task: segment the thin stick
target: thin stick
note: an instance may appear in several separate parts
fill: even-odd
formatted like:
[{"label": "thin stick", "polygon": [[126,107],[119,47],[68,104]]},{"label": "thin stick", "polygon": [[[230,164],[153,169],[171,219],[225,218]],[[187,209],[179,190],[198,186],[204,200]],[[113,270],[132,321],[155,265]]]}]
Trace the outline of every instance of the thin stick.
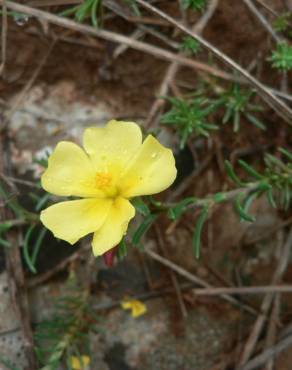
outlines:
[{"label": "thin stick", "polygon": [[[206,72],[218,77],[229,80],[234,80],[233,76],[227,73],[221,71],[213,67],[176,54],[164,49],[136,40],[134,40],[129,37],[120,34],[105,30],[98,29],[82,24],[76,22],[69,19],[63,18],[56,15],[20,4],[9,1],[6,1],[7,8],[26,14],[28,14],[37,18],[46,20],[53,24],[86,34],[101,38],[112,42],[123,43],[134,49],[148,53],[165,60],[173,62],[175,60],[183,65]],[[0,0],[0,4],[2,5],[4,0]]]},{"label": "thin stick", "polygon": [[[6,237],[8,242],[10,243],[11,247],[5,249],[5,258],[9,284],[9,292],[11,296],[11,300],[21,327],[22,334],[24,339],[24,351],[28,365],[24,370],[36,370],[37,368],[34,347],[34,342],[30,319],[30,314],[29,305],[24,274],[19,246],[20,230],[17,229],[7,230]],[[10,162],[11,154],[9,151],[9,139],[7,134],[7,130],[3,130],[0,136],[0,173],[6,173],[10,174],[11,165]],[[13,218],[13,214],[10,208],[0,208],[0,221],[3,222]]]},{"label": "thin stick", "polygon": [[[185,304],[183,300],[182,293],[176,276],[172,269],[169,269],[169,273],[178,301],[181,312],[183,318],[186,318],[188,315],[187,310]],[[157,238],[158,244],[161,249],[163,254],[169,259],[169,256],[168,251],[165,245],[165,241],[161,232],[158,225],[154,225]]]},{"label": "thin stick", "polygon": [[[270,316],[270,320],[267,332],[266,341],[266,347],[271,347],[275,345],[277,333],[277,325],[279,321],[280,313],[281,300],[281,296],[280,294],[276,294]],[[273,356],[268,362],[264,370],[273,370],[274,368],[275,363],[275,359]]]},{"label": "thin stick", "polygon": [[3,75],[6,62],[7,38],[7,31],[8,27],[7,18],[7,11],[6,0],[3,0],[2,7],[2,24],[1,43],[2,43],[1,48],[1,56],[0,75]]},{"label": "thin stick", "polygon": [[158,15],[162,18],[166,20],[171,24],[175,26],[183,32],[197,40],[201,45],[211,52],[220,60],[244,77],[254,87],[265,102],[290,125],[292,125],[292,110],[283,102],[279,99],[268,89],[265,86],[242,67],[233,60],[211,44],[202,37],[192,31],[186,27],[180,22],[169,16],[159,9],[153,6],[147,2],[143,0],[136,0],[140,5],[149,10],[153,13]]},{"label": "thin stick", "polygon": [[[180,66],[178,62],[174,61],[168,68],[162,81],[158,93],[158,98],[154,102],[151,108],[149,114],[145,123],[145,127],[148,128],[151,126],[152,128],[155,127],[158,122],[161,115],[159,113],[162,109],[165,104],[165,100],[160,97],[167,95],[169,87],[175,78]],[[214,0],[209,4],[208,9],[195,25],[193,28],[193,32],[201,33],[214,13],[218,4],[218,0]],[[181,52],[180,55],[184,55]]]},{"label": "thin stick", "polygon": [[276,17],[278,17],[278,13],[270,7],[263,1],[261,0],[254,0],[267,10],[273,15]]},{"label": "thin stick", "polygon": [[[256,320],[254,325],[243,350],[241,357],[239,361],[239,369],[245,364],[247,363],[253,352],[266,319],[267,314],[271,306],[274,297],[273,293],[268,293],[265,297],[262,304],[261,309],[261,313]],[[281,256],[277,267],[272,279],[272,285],[277,284],[281,279],[287,267],[288,266],[292,243],[292,229],[291,227],[286,241],[282,249]]]},{"label": "thin stick", "polygon": [[252,1],[248,0],[242,0],[249,9],[257,18],[263,26],[273,38],[276,42],[280,42],[281,40],[281,39],[276,33],[273,28],[268,21],[264,16],[257,8]]},{"label": "thin stick", "polygon": [[54,266],[54,267],[40,275],[37,276],[29,280],[28,285],[29,288],[32,288],[36,286],[44,283],[49,280],[55,275],[66,268],[68,265],[74,261],[78,260],[84,254],[91,250],[91,246],[87,248],[83,248],[79,249],[74,253],[60,262],[60,263]]},{"label": "thin stick", "polygon": [[285,350],[291,346],[292,346],[292,335],[291,335],[277,343],[276,345],[264,351],[259,355],[255,357],[251,360],[244,366],[239,368],[239,370],[252,370],[260,368],[263,365],[270,359],[278,355]]},{"label": "thin stick", "polygon": [[252,295],[255,294],[278,293],[292,293],[292,285],[270,285],[266,286],[262,286],[240,287],[224,287],[200,289],[192,289],[193,293],[197,295],[210,296],[214,296],[224,294]]},{"label": "thin stick", "polygon": [[[161,256],[154,251],[149,249],[144,250],[145,254],[146,254],[160,263],[174,270],[174,271],[188,280],[199,285],[200,286],[207,288],[212,288],[212,286],[208,283],[202,279],[189,272],[171,261]],[[220,297],[231,303],[241,307],[246,311],[254,315],[257,314],[255,310],[249,306],[245,304],[243,304],[233,297],[230,296],[226,294],[221,294]]]}]

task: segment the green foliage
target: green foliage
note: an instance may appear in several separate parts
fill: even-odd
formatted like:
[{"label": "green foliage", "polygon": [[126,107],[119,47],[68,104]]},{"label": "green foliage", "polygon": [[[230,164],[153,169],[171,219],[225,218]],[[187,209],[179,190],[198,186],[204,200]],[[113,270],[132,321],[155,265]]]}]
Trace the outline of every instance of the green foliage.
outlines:
[{"label": "green foliage", "polygon": [[187,9],[191,9],[196,11],[200,11],[204,10],[207,4],[207,0],[183,0],[182,3],[184,8]]},{"label": "green foliage", "polygon": [[156,220],[158,216],[157,214],[148,214],[143,221],[139,226],[134,233],[132,238],[132,242],[134,246],[141,246],[141,240],[143,236],[149,229]]},{"label": "green foliage", "polygon": [[193,243],[194,253],[197,259],[198,258],[200,257],[201,247],[201,236],[203,227],[208,217],[209,209],[209,204],[207,203],[202,210],[198,218],[195,228],[193,236]]},{"label": "green foliage", "polygon": [[73,15],[75,20],[81,23],[85,21],[89,17],[93,26],[97,27],[99,26],[101,22],[102,8],[102,0],[84,0],[81,4],[70,8],[64,11],[59,15],[64,16],[69,16]]},{"label": "green foliage", "polygon": [[292,14],[291,12],[286,12],[277,17],[273,24],[275,30],[279,32],[283,32],[288,30],[291,26]]},{"label": "green foliage", "polygon": [[132,203],[137,211],[138,212],[144,216],[146,216],[150,214],[150,210],[147,204],[143,201],[141,197],[137,197],[132,200]]},{"label": "green foliage", "polygon": [[125,238],[123,238],[119,245],[118,249],[117,256],[120,261],[124,259],[127,255],[128,253],[128,249],[127,245],[125,241]]},{"label": "green foliage", "polygon": [[181,45],[181,50],[184,52],[195,55],[196,54],[197,54],[201,51],[201,47],[199,42],[195,39],[193,37],[187,36],[186,37],[185,36]]},{"label": "green foliage", "polygon": [[89,354],[88,331],[96,322],[95,312],[90,307],[88,300],[88,293],[78,286],[74,277],[70,277],[68,282],[67,293],[64,297],[58,299],[56,303],[56,311],[52,319],[46,320],[37,326],[35,335],[37,356],[41,366],[41,370],[51,370],[60,368],[61,364],[68,363],[69,365],[71,356],[75,356],[80,357],[81,354]]},{"label": "green foliage", "polygon": [[165,98],[170,102],[172,106],[170,110],[162,116],[161,121],[162,123],[173,126],[180,136],[180,147],[183,148],[190,137],[194,135],[208,137],[211,131],[219,128],[217,126],[208,122],[208,117],[214,110],[215,106],[205,97],[193,97],[190,101],[176,98]]},{"label": "green foliage", "polygon": [[292,153],[282,147],[279,151],[283,156],[284,159],[282,160],[270,154],[266,154],[264,158],[265,166],[263,173],[260,173],[254,168],[242,160],[238,161],[243,170],[252,178],[253,182],[244,182],[238,179],[230,163],[226,161],[226,167],[229,177],[238,185],[242,187],[242,191],[236,196],[235,206],[241,218],[247,221],[253,222],[255,218],[248,214],[248,210],[256,198],[265,194],[268,200],[273,207],[281,208],[288,210],[291,204],[292,188]]},{"label": "green foliage", "polygon": [[273,67],[283,72],[288,71],[292,69],[292,46],[291,46],[286,42],[281,42],[277,44],[277,49],[272,52],[272,56],[267,60],[271,61]]},{"label": "green foliage", "polygon": [[194,197],[188,197],[184,199],[176,204],[175,206],[170,208],[168,212],[168,215],[170,219],[175,220],[181,217],[186,210],[187,210],[187,206],[191,205],[189,204],[193,204],[196,202],[196,198]]},{"label": "green foliage", "polygon": [[254,91],[243,91],[239,84],[234,84],[229,91],[223,92],[217,101],[217,108],[224,107],[225,111],[223,118],[223,124],[232,121],[233,125],[234,132],[238,132],[240,128],[241,117],[243,116],[250,122],[257,127],[263,130],[265,129],[264,124],[258,120],[254,113],[260,111],[261,111],[261,107],[252,103],[251,100],[254,95]]}]

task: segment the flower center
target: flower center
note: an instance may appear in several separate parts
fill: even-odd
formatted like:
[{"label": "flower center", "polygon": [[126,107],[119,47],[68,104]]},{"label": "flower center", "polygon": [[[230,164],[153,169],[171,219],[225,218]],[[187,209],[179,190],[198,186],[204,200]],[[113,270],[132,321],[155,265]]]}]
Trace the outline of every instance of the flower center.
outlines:
[{"label": "flower center", "polygon": [[97,187],[98,188],[103,191],[103,193],[107,196],[105,197],[114,198],[117,196],[118,192],[117,186],[115,184],[114,178],[112,174],[107,172],[97,172],[95,178],[95,183]]},{"label": "flower center", "polygon": [[111,174],[103,172],[99,172],[97,173],[96,174],[96,183],[97,187],[103,189],[107,188],[111,185],[112,181],[112,177]]}]

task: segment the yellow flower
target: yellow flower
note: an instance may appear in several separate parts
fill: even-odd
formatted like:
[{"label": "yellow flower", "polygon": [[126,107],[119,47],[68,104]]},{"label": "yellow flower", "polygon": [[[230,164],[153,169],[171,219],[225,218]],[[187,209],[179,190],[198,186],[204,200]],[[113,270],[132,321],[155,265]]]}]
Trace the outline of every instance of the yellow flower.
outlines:
[{"label": "yellow flower", "polygon": [[142,302],[138,300],[125,300],[125,301],[121,303],[122,308],[126,310],[126,309],[130,309],[132,317],[136,318],[146,313],[147,312],[147,308],[145,304]]},{"label": "yellow flower", "polygon": [[81,358],[80,358],[76,356],[71,356],[71,368],[74,370],[83,370],[87,369],[90,363],[90,357],[86,355],[82,355]]},{"label": "yellow flower", "polygon": [[175,161],[172,151],[161,145],[154,137],[149,134],[142,144],[142,134],[138,125],[132,122],[121,122],[112,120],[103,128],[91,127],[84,131],[83,142],[84,150],[74,143],[63,141],[58,144],[48,161],[48,167],[42,176],[42,187],[50,193],[61,196],[72,196],[84,198],[75,200],[61,202],[51,206],[43,211],[40,217],[42,222],[56,237],[73,244],[89,233],[94,233],[92,244],[94,255],[98,256],[103,254],[118,244],[127,230],[129,221],[135,216],[135,209],[129,200],[133,197],[158,193],[169,187],[175,179],[176,175]]}]

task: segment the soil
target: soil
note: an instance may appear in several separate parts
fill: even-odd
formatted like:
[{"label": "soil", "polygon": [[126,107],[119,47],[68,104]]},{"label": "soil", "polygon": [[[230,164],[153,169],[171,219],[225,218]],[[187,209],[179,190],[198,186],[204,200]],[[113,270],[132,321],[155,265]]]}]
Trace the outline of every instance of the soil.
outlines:
[{"label": "soil", "polygon": [[[143,126],[169,64],[150,55],[129,49],[116,59],[112,56],[117,45],[112,43],[85,37],[30,19],[21,26],[9,17],[6,70],[0,81],[0,102],[5,107],[14,105],[22,91],[46,54],[52,42],[48,34],[72,37],[74,43],[57,40],[32,86],[17,106],[10,119],[9,133],[12,145],[12,160],[15,177],[34,182],[38,181],[42,168],[33,160],[42,158],[62,139],[79,142],[84,128],[91,125],[102,125],[112,118],[137,121]],[[92,369],[107,370],[211,370],[227,356],[232,356],[236,345],[247,337],[252,320],[250,316],[216,298],[196,298],[189,290],[183,294],[189,317],[182,318],[175,294],[147,300],[147,314],[137,319],[132,318],[128,312],[118,307],[98,311],[103,323],[98,333],[91,332]],[[203,232],[203,251],[201,260],[194,259],[191,245],[192,227],[198,218],[196,213],[186,216],[166,237],[171,260],[214,285],[234,283],[270,284],[270,277],[275,268],[275,234],[251,245],[247,241],[265,233],[281,221],[281,216],[264,201],[257,201],[251,211],[257,216],[257,222],[251,226],[239,220],[231,205],[224,205],[214,212]],[[271,69],[266,60],[270,53],[272,41],[266,32],[241,1],[221,0],[217,10],[204,31],[204,37],[219,49],[247,68],[254,61],[253,73],[263,82],[278,89],[281,82],[278,73]],[[239,135],[234,135],[227,126],[214,136],[220,144],[217,158],[186,191],[186,195],[202,196],[226,188],[228,183],[220,168],[220,158],[231,157],[239,148],[247,153],[244,157],[256,162],[258,153],[268,146],[272,148],[288,143],[291,139],[274,113],[263,103],[267,132],[259,135],[256,128],[247,124]],[[145,262],[152,282],[150,290],[170,288],[169,271],[147,258],[141,264],[141,253],[131,249],[129,258],[108,270],[100,259],[97,264],[98,274],[93,278],[92,289],[96,305],[121,300],[128,296],[149,293],[149,277],[145,272]],[[15,325],[15,320],[9,309],[12,303],[5,298],[0,314],[0,321],[7,323],[0,343],[0,356],[7,356],[16,366],[23,367],[22,339]],[[50,306],[46,312],[46,303],[61,292],[66,273],[56,275],[56,280],[31,290],[31,308],[33,320],[37,322],[50,314]],[[47,234],[36,266],[39,274],[48,271],[77,250]],[[180,151],[175,147],[175,140],[169,142],[176,150],[176,156],[181,167],[179,181],[183,181],[197,165],[190,150]],[[116,17],[105,21],[104,27],[129,35],[136,29],[134,25]],[[198,88],[200,76],[192,70],[183,67],[178,75],[180,81]],[[19,188],[22,205],[32,207],[30,193],[37,191],[22,184]],[[280,356],[277,370],[290,370],[290,354],[288,350]],[[292,311],[291,297],[283,296],[285,303],[283,317],[290,318]],[[181,36],[168,27],[160,27],[169,38],[180,40]],[[265,1],[279,12],[283,10],[283,1]],[[198,141],[197,153],[202,161],[207,148]],[[144,40],[166,48],[163,43],[152,36],[146,36]],[[164,9],[175,15],[175,2],[166,2]],[[0,253],[0,268],[5,287],[4,259]],[[162,140],[169,141],[169,133],[162,130]],[[157,246],[155,235],[150,232],[149,241]],[[74,268],[82,275],[83,266],[78,262]],[[291,267],[284,280],[291,283]],[[197,59],[206,61],[206,54],[202,53]],[[28,280],[33,276],[27,269],[26,276]],[[84,41],[91,46],[84,46],[79,43]]]}]

